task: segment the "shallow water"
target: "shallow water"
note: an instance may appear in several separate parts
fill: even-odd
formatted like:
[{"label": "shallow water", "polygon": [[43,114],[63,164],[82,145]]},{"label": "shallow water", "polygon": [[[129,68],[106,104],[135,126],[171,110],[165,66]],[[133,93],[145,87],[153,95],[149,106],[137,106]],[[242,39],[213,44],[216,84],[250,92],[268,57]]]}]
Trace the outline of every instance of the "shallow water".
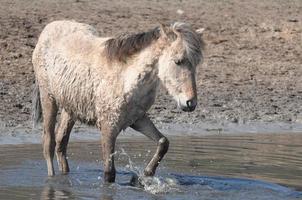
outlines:
[{"label": "shallow water", "polygon": [[[137,137],[126,139],[118,139],[116,158],[117,176],[116,184],[106,185],[102,184],[102,163],[100,159],[100,147],[98,142],[81,142],[71,143],[69,147],[69,159],[71,171],[70,175],[57,175],[52,178],[47,178],[46,165],[43,159],[41,145],[0,145],[0,199],[101,199],[105,200],[118,199],[167,199],[171,200],[180,199],[233,199],[302,199],[302,134],[250,134],[248,135],[216,135],[199,137],[195,136],[170,136],[170,147],[169,152],[160,166],[155,177],[151,180],[139,176],[141,172],[155,150],[155,145],[147,139],[142,137]],[[135,173],[145,185],[143,187],[131,186],[130,181]]]}]

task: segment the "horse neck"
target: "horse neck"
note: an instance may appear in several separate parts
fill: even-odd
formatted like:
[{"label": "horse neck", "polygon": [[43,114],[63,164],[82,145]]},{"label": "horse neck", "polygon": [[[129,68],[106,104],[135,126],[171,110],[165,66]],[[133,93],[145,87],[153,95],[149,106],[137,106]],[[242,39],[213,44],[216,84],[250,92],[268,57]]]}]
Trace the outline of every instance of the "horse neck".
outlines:
[{"label": "horse neck", "polygon": [[143,90],[146,92],[155,90],[157,89],[159,80],[158,75],[158,60],[161,52],[156,48],[158,47],[154,44],[146,48],[132,59],[130,62],[131,62],[124,72],[123,76],[124,78],[124,90],[126,93],[132,91],[139,90],[137,91]]},{"label": "horse neck", "polygon": [[148,47],[143,50],[137,58],[138,58],[138,63],[136,66],[139,68],[140,76],[147,80],[147,79],[154,80],[159,80],[158,75],[158,64],[159,58],[162,53],[163,48],[161,48],[160,43],[159,45],[157,41],[153,43]]}]

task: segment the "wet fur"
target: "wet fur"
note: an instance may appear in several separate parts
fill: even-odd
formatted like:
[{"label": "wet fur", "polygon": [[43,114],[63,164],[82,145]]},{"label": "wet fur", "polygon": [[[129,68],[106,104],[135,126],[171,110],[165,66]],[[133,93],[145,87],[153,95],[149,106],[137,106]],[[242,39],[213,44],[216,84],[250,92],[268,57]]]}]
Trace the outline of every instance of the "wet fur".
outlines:
[{"label": "wet fur", "polygon": [[[147,32],[130,35],[125,35],[114,38],[101,38],[95,29],[89,25],[68,21],[56,21],[47,25],[41,34],[33,54],[33,64],[38,88],[35,92],[33,110],[35,122],[39,117],[39,110],[42,110],[43,118],[43,149],[48,168],[48,175],[52,176],[54,173],[52,161],[55,148],[60,170],[64,173],[69,171],[68,163],[66,157],[66,151],[70,132],[76,120],[91,123],[95,123],[102,133],[102,142],[104,166],[104,178],[106,182],[113,182],[115,178],[115,171],[113,158],[115,141],[121,130],[130,126],[154,140],[158,145],[156,153],[145,170],[145,175],[153,175],[158,164],[168,149],[169,141],[156,128],[145,114],[154,102],[159,81],[163,82],[172,95],[180,96],[178,102],[185,102],[191,98],[196,98],[195,68],[201,59],[202,42],[200,36],[187,25],[183,23],[175,23],[166,27],[165,30],[157,28]],[[176,66],[173,60],[175,56],[186,57],[190,63],[185,66]],[[60,107],[62,111],[60,122],[55,134],[56,115]],[[176,85],[182,83],[181,87],[175,90]],[[180,77],[170,75],[180,73]]]},{"label": "wet fur", "polygon": [[149,31],[133,34],[123,34],[115,38],[108,39],[105,43],[105,49],[108,59],[113,60],[124,61],[128,57],[140,51],[151,44],[151,42],[158,39],[160,35],[160,28],[156,28]]}]

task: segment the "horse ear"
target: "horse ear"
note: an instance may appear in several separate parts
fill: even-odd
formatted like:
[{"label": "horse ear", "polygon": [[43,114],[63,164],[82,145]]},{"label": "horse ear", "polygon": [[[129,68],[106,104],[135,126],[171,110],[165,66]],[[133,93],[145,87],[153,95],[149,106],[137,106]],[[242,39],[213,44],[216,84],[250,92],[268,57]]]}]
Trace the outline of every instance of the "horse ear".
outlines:
[{"label": "horse ear", "polygon": [[205,30],[205,28],[200,28],[196,30],[196,32],[201,38],[203,34],[203,33]]},{"label": "horse ear", "polygon": [[160,24],[160,34],[165,37],[169,37],[166,35],[168,35],[169,27],[168,25],[161,23]]}]

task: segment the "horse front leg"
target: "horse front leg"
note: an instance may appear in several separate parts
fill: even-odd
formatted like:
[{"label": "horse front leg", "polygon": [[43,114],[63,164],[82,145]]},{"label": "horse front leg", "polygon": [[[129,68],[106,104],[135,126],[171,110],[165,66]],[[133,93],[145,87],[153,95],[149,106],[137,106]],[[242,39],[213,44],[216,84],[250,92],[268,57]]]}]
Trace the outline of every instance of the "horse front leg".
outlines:
[{"label": "horse front leg", "polygon": [[106,183],[110,183],[115,182],[116,171],[114,163],[115,144],[118,133],[118,132],[108,128],[102,126],[101,132],[102,132],[101,144],[102,148],[103,161],[104,173],[103,175],[105,184]]},{"label": "horse front leg", "polygon": [[155,173],[157,167],[164,156],[167,152],[169,147],[169,142],[167,138],[162,134],[161,134],[150,119],[146,116],[144,116],[144,117],[136,121],[131,127],[135,130],[140,132],[148,137],[152,140],[156,142],[157,142],[157,149],[154,155],[151,160],[146,167],[144,171],[144,175],[147,176],[153,176]]}]

